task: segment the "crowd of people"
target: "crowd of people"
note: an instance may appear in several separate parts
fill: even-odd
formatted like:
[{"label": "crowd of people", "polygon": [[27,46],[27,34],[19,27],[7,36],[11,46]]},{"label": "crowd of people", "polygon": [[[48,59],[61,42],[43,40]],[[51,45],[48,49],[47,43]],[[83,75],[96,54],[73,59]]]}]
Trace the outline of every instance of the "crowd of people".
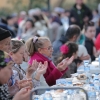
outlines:
[{"label": "crowd of people", "polygon": [[[87,7],[84,3],[84,0],[75,0],[75,4],[72,8],[71,10],[66,10],[57,6],[54,10],[55,11],[49,12],[45,9],[38,9],[40,8],[30,9],[27,14],[24,10],[19,13],[20,14],[14,13],[5,17],[0,18],[0,100],[30,100],[30,93],[32,88],[35,88],[41,86],[45,86],[47,87],[52,86],[56,84],[56,80],[62,78],[70,78],[72,74],[77,72],[77,68],[80,67],[83,61],[86,60],[94,61],[100,54],[100,3],[96,10],[92,10]],[[40,94],[44,91],[39,91],[39,95]]]}]

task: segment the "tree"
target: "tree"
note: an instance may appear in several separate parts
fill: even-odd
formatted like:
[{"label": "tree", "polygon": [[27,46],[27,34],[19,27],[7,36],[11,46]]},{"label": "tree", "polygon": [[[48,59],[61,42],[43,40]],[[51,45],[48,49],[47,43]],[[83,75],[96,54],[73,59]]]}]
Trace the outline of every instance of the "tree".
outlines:
[{"label": "tree", "polygon": [[23,5],[22,0],[8,0],[7,2],[11,4],[12,6],[13,11],[18,11],[18,12],[24,9],[25,10],[27,10],[27,6],[25,6]]},{"label": "tree", "polygon": [[58,6],[61,7],[62,7],[65,0],[60,0]]},{"label": "tree", "polygon": [[47,0],[29,0],[29,9],[37,7],[42,8],[47,6]]}]

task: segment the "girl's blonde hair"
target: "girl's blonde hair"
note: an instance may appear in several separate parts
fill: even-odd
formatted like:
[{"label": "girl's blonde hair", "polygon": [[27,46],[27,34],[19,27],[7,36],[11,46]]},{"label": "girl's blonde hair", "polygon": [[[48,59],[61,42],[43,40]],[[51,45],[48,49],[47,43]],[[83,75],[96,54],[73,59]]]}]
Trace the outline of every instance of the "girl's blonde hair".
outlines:
[{"label": "girl's blonde hair", "polygon": [[29,53],[29,56],[31,56],[35,53],[34,52],[38,51],[38,48],[42,48],[43,47],[45,42],[48,41],[50,41],[50,39],[46,37],[38,37],[36,41],[34,43],[34,38],[35,37],[31,38],[28,40],[27,40],[25,44],[26,44],[27,49]]},{"label": "girl's blonde hair", "polygon": [[18,51],[21,47],[22,46],[25,44],[21,41],[23,40],[13,39],[11,40],[12,44],[12,50],[10,50],[14,53],[18,52]]}]

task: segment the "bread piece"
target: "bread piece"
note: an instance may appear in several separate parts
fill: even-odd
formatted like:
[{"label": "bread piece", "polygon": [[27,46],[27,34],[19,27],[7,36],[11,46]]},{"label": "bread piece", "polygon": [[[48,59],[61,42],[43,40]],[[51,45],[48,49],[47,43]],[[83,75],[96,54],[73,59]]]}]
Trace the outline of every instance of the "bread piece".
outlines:
[{"label": "bread piece", "polygon": [[83,83],[79,82],[75,82],[77,83],[73,83],[73,86],[79,86],[79,87],[83,86]]},{"label": "bread piece", "polygon": [[80,80],[86,80],[87,79],[86,75],[82,74],[81,74],[76,77]]}]

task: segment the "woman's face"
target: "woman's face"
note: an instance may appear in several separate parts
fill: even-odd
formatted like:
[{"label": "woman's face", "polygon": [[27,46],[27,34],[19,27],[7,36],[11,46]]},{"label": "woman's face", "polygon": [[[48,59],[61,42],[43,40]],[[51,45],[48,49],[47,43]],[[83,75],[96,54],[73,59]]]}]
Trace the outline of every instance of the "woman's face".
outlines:
[{"label": "woman's face", "polygon": [[9,80],[11,78],[13,71],[12,73],[12,68],[14,64],[11,60],[7,65],[6,67],[2,68],[0,68],[0,83],[2,84],[6,84]]},{"label": "woman's face", "polygon": [[22,64],[24,57],[25,49],[25,45],[21,46],[19,50],[15,53],[11,52],[10,54],[13,60],[16,64]]},{"label": "woman's face", "polygon": [[32,23],[29,21],[28,20],[25,24],[25,27],[27,30],[32,28]]},{"label": "woman's face", "polygon": [[44,55],[51,58],[52,57],[53,49],[52,45],[50,41],[46,41],[45,43],[44,41],[44,44],[42,48],[39,48],[39,52]]},{"label": "woman's face", "polygon": [[4,51],[8,53],[9,53],[12,47],[11,44],[11,37],[9,37],[1,41],[0,42],[0,50]]},{"label": "woman's face", "polygon": [[88,27],[88,28],[85,34],[91,39],[93,39],[95,37],[96,31],[96,29],[93,25],[92,27]]}]

